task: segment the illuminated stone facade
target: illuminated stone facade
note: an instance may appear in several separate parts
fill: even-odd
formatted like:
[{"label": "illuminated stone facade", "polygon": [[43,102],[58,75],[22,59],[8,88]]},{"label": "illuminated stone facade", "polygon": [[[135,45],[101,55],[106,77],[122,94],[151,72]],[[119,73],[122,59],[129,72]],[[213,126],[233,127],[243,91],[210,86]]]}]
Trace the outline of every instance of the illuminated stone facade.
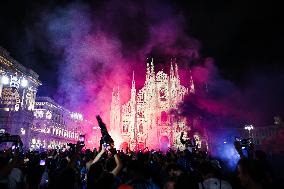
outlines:
[{"label": "illuminated stone facade", "polygon": [[1,132],[6,132],[12,134],[21,135],[26,134],[22,138],[24,144],[28,144],[29,129],[32,125],[33,116],[33,112],[37,90],[41,83],[38,79],[39,76],[32,70],[26,68],[10,56],[8,51],[0,47],[0,128]]},{"label": "illuminated stone facade", "polygon": [[38,79],[38,75],[30,69],[25,68],[25,67],[12,58],[6,50],[0,47],[0,131],[15,135],[20,135],[25,147],[34,149],[45,148],[59,148],[69,142],[76,143],[80,134],[86,134],[81,131],[89,126],[90,128],[92,124],[84,120],[82,114],[71,112],[53,101],[53,100],[47,97],[36,97],[37,90],[41,83]]},{"label": "illuminated stone facade", "polygon": [[155,74],[153,60],[152,58],[151,64],[147,63],[147,67],[146,80],[142,89],[140,89],[137,93],[135,85],[134,72],[133,75],[131,94],[131,99],[126,103],[121,105],[120,98],[119,89],[114,90],[112,94],[112,99],[110,117],[110,133],[113,135],[120,132],[121,139],[115,139],[120,140],[120,144],[126,145],[131,149],[142,149],[146,147],[155,149],[159,148],[166,149],[170,147],[182,149],[185,147],[180,142],[180,135],[182,131],[187,132],[189,128],[185,118],[173,116],[170,115],[170,111],[177,108],[178,104],[182,101],[185,95],[189,93],[194,93],[194,86],[192,77],[189,78],[190,85],[189,89],[181,85],[178,71],[178,67],[176,63],[174,65],[171,63],[170,71],[169,75],[161,71]]},{"label": "illuminated stone facade", "polygon": [[47,97],[37,97],[35,104],[33,124],[31,128],[34,134],[31,138],[30,143],[31,148],[37,148],[41,147],[46,148],[57,148],[62,147],[68,143],[76,143],[78,140],[80,134],[85,134],[83,131],[84,127],[91,126],[91,124],[86,121],[80,113],[72,112],[54,102],[51,98]]},{"label": "illuminated stone facade", "polygon": [[35,99],[38,86],[42,85],[38,78],[39,76],[33,71],[24,67],[10,56],[8,52],[4,49],[0,47],[0,74],[1,78],[0,83],[0,109],[6,111],[12,111],[16,112],[20,110],[27,110],[32,111],[34,108]]}]

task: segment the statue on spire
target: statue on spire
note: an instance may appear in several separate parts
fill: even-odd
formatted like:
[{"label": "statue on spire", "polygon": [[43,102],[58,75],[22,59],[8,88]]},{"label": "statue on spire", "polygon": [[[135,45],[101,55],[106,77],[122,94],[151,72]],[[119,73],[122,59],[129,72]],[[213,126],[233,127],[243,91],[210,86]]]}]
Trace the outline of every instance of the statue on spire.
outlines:
[{"label": "statue on spire", "polygon": [[153,58],[151,58],[151,75],[154,76],[155,75],[154,68]]},{"label": "statue on spire", "polygon": [[176,62],[176,58],[175,60],[175,75],[179,80],[178,67]]},{"label": "statue on spire", "polygon": [[173,67],[172,62],[173,64],[173,61],[171,57],[170,68],[170,78],[173,78],[175,76]]}]

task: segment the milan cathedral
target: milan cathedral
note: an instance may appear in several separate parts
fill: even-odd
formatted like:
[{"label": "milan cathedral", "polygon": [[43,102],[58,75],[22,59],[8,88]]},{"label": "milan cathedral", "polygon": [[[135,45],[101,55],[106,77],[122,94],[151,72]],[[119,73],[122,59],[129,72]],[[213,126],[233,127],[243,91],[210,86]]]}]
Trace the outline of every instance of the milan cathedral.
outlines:
[{"label": "milan cathedral", "polygon": [[194,93],[194,84],[191,76],[190,79],[190,89],[187,88],[181,85],[177,64],[171,62],[170,75],[160,71],[156,74],[154,70],[153,58],[149,65],[147,62],[147,67],[146,80],[142,89],[137,92],[135,85],[134,72],[133,75],[131,94],[131,99],[126,103],[121,105],[119,89],[113,91],[110,116],[110,133],[120,133],[123,146],[127,145],[131,149],[143,149],[146,147],[154,149],[166,149],[169,147],[182,149],[184,148],[180,141],[180,136],[181,132],[187,132],[189,128],[184,117],[170,116],[170,111],[177,108],[179,103],[183,101],[185,95],[189,93]]}]

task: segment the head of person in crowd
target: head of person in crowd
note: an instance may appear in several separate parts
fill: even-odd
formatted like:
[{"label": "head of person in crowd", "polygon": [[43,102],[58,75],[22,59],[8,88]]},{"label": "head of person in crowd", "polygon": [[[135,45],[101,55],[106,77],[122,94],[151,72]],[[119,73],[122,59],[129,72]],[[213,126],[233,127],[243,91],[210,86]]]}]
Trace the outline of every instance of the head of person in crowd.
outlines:
[{"label": "head of person in crowd", "polygon": [[115,179],[114,175],[107,171],[104,167],[104,160],[101,160],[91,165],[89,170],[87,174],[87,184],[88,188],[101,188],[99,187],[108,188],[112,188],[112,187],[114,183]]},{"label": "head of person in crowd", "polygon": [[175,189],[176,182],[177,178],[175,177],[169,177],[165,180],[164,184],[163,189]]},{"label": "head of person in crowd", "polygon": [[204,180],[210,178],[218,178],[220,175],[220,173],[218,169],[218,164],[217,166],[215,161],[210,161],[206,160],[204,161],[203,161],[199,164],[197,168],[200,174]]},{"label": "head of person in crowd", "polygon": [[39,165],[39,163],[37,164],[30,164],[30,166],[29,166],[27,171],[26,180],[28,188],[33,189],[37,189],[39,186],[42,176],[42,175],[44,171],[44,167]]},{"label": "head of person in crowd", "polygon": [[99,161],[91,165],[87,176],[88,180],[87,183],[88,181],[88,186],[91,186],[95,184],[99,179],[102,175],[104,171],[104,169],[103,162]]},{"label": "head of person in crowd", "polygon": [[126,183],[131,186],[135,189],[155,189],[159,187],[150,179],[149,167],[146,165],[140,160],[130,160],[132,161],[128,164],[127,171],[129,175],[128,177],[128,181]]},{"label": "head of person in crowd", "polygon": [[266,161],[267,159],[267,155],[264,151],[260,150],[255,150],[255,159],[263,161]]},{"label": "head of person in crowd", "polygon": [[178,177],[177,177],[174,187],[174,189],[182,189],[184,188],[197,189],[199,188],[198,181],[198,180],[194,175],[188,174],[183,174]]},{"label": "head of person in crowd", "polygon": [[246,188],[263,188],[263,186],[266,176],[265,166],[262,162],[258,160],[250,159],[242,158],[244,159],[240,159],[237,166],[237,171],[238,177],[240,180],[242,186]]},{"label": "head of person in crowd", "polygon": [[142,161],[136,160],[131,160],[128,165],[127,168],[127,172],[130,179],[131,180],[147,180],[148,174],[147,175],[147,170],[145,166]]},{"label": "head of person in crowd", "polygon": [[171,163],[173,164],[169,164],[167,168],[167,171],[170,177],[177,177],[179,176],[184,172],[182,166],[175,163]]},{"label": "head of person in crowd", "polygon": [[131,185],[125,184],[123,184],[119,186],[118,189],[134,189]]},{"label": "head of person in crowd", "polygon": [[63,159],[60,159],[59,165],[59,169],[63,169],[67,168],[68,164],[68,160],[65,158],[61,158]]}]

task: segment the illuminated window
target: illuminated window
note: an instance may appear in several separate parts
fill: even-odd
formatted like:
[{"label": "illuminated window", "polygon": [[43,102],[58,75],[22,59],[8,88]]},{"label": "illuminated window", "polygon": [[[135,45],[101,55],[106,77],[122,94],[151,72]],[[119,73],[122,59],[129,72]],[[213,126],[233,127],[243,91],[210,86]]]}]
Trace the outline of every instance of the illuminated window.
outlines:
[{"label": "illuminated window", "polygon": [[123,132],[128,132],[128,126],[127,125],[123,125]]},{"label": "illuminated window", "polygon": [[52,113],[49,111],[46,112],[46,117],[47,119],[51,119],[52,117]]},{"label": "illuminated window", "polygon": [[141,132],[142,134],[143,130],[143,125],[141,123],[139,126],[139,132]]}]

